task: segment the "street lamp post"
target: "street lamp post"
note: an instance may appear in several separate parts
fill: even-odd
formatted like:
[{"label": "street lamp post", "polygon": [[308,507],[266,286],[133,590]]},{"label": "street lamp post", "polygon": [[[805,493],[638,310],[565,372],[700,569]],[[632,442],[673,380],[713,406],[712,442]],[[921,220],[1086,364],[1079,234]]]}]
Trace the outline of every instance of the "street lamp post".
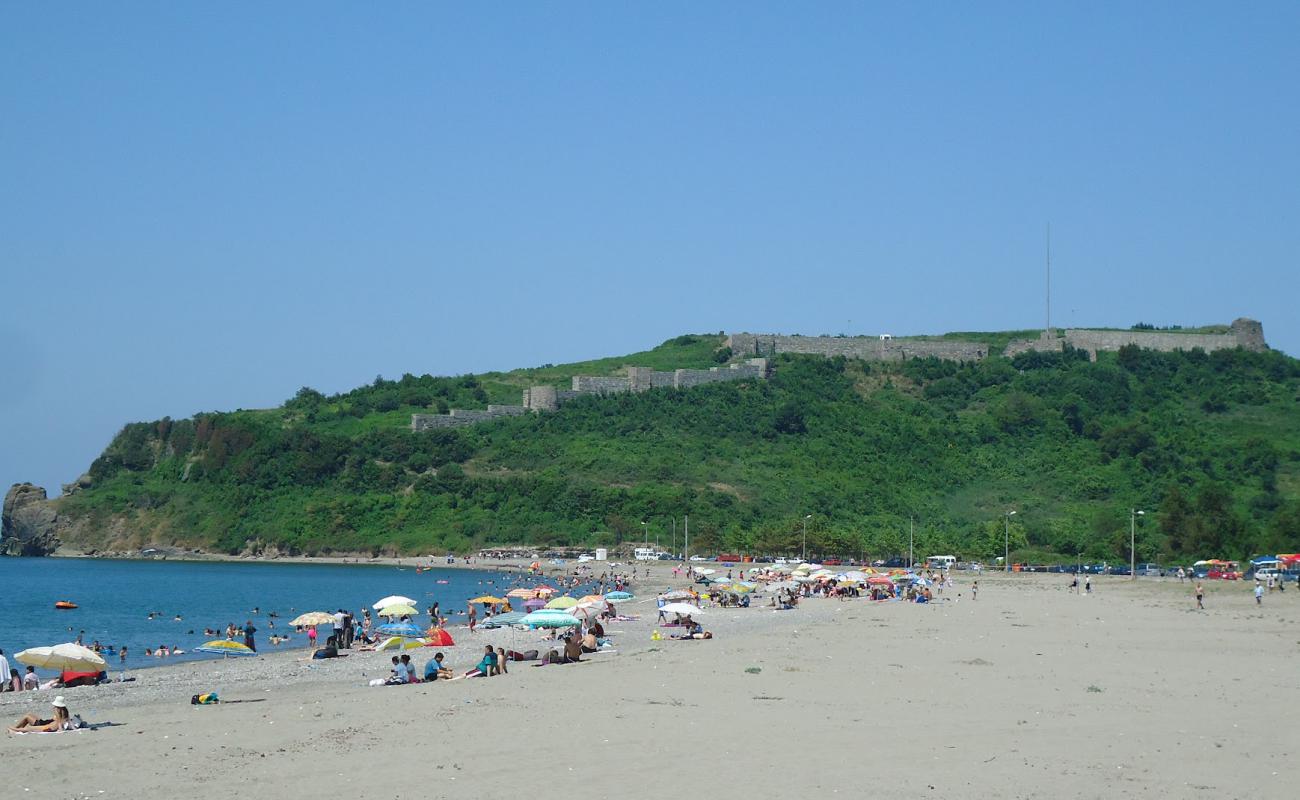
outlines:
[{"label": "street lamp post", "polygon": [[644,546],[648,546],[648,531],[647,522],[643,521],[640,524],[642,525],[643,529]]},{"label": "street lamp post", "polygon": [[802,554],[802,562],[807,563],[806,545],[807,543],[807,520],[811,518],[811,513],[803,517],[803,531]]},{"label": "street lamp post", "polygon": [[1007,573],[1011,571],[1011,567],[1009,559],[1009,518],[1017,513],[1014,509],[1004,514],[1004,569]]},{"label": "street lamp post", "polygon": [[1130,572],[1131,580],[1136,580],[1135,544],[1135,517],[1146,513],[1142,510],[1131,509],[1130,540]]},{"label": "street lamp post", "polygon": [[909,561],[908,565],[909,569],[912,569],[914,565],[914,531],[913,518],[909,516]]}]

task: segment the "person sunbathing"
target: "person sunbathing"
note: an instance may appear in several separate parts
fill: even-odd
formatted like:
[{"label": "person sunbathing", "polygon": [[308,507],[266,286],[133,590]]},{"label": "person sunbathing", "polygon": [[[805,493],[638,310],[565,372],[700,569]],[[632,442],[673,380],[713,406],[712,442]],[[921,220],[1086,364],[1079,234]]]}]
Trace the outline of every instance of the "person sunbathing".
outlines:
[{"label": "person sunbathing", "polygon": [[12,726],[7,729],[13,733],[30,733],[53,732],[67,730],[75,730],[78,726],[72,719],[63,696],[56,696],[52,702],[53,712],[53,717],[49,719],[40,718],[35,714],[28,714],[21,718]]}]

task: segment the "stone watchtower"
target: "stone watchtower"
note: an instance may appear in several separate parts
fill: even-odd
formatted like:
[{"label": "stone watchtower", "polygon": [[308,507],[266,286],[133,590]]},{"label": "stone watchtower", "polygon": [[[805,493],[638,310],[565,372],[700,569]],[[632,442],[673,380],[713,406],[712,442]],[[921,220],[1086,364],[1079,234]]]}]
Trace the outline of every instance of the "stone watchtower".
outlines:
[{"label": "stone watchtower", "polygon": [[556,387],[548,385],[535,385],[523,391],[522,404],[525,408],[535,411],[554,411],[558,409],[558,395]]},{"label": "stone watchtower", "polygon": [[1231,323],[1231,329],[1236,338],[1238,346],[1246,350],[1261,352],[1268,349],[1260,322],[1249,318],[1238,318]]}]

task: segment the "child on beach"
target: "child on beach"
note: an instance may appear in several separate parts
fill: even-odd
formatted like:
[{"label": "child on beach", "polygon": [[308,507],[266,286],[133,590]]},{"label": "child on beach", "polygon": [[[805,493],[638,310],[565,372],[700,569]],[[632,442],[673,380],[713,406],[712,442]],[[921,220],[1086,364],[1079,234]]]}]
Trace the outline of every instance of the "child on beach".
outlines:
[{"label": "child on beach", "polygon": [[1195,586],[1195,596],[1197,604],[1197,608],[1200,610],[1204,610],[1203,600],[1204,592],[1202,584],[1198,581]]}]

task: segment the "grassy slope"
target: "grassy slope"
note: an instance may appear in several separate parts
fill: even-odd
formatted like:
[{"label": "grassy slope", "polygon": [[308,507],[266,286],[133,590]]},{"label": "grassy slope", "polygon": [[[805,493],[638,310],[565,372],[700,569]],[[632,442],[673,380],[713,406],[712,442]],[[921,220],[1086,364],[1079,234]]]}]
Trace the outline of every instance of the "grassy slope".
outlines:
[{"label": "grassy slope", "polygon": [[[1007,362],[996,358],[973,368],[924,362],[890,365],[783,357],[771,381],[581,400],[554,414],[505,420],[433,438],[408,434],[410,412],[429,409],[427,401],[376,410],[378,396],[425,391],[467,409],[538,381],[564,385],[573,374],[611,374],[628,363],[662,369],[710,366],[721,337],[684,337],[632,356],[451,379],[413,378],[272,410],[218,415],[203,425],[224,432],[189,448],[173,433],[164,444],[147,427],[119,437],[106,453],[135,466],[106,468],[92,489],[60,502],[66,516],[90,520],[86,545],[103,546],[104,525],[114,516],[131,519],[130,534],[113,546],[138,546],[147,541],[194,543],[238,552],[250,539],[280,544],[303,552],[389,549],[408,552],[509,541],[608,541],[639,536],[641,519],[666,526],[666,517],[688,511],[702,547],[788,549],[805,510],[817,512],[811,536],[829,549],[887,551],[897,548],[908,517],[916,517],[921,543],[959,552],[988,551],[986,524],[1014,506],[1022,535],[1036,548],[1110,556],[1131,506],[1155,508],[1170,485],[1230,484],[1238,513],[1256,535],[1300,495],[1300,366],[1283,356],[1167,357],[1121,369],[1112,354],[1098,364]],[[1107,434],[1133,424],[1152,434],[1143,452],[1110,457],[1101,453]],[[1239,453],[1266,440],[1278,459],[1271,489],[1240,465]],[[1073,435],[1061,420],[1064,402],[1086,395],[1091,433]],[[802,431],[783,430],[781,413],[797,415]],[[230,441],[229,456],[213,459],[214,441]],[[975,334],[992,345],[1021,333]],[[1219,411],[1202,407],[1210,394],[1228,398]]]}]

